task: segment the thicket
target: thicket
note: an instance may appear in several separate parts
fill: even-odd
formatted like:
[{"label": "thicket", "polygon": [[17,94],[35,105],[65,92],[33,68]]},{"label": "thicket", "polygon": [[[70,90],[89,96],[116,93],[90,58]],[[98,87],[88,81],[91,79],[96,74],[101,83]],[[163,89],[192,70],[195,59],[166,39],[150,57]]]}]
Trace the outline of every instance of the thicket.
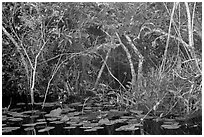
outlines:
[{"label": "thicket", "polygon": [[170,113],[189,114],[201,109],[202,73],[202,3],[192,3],[118,3],[114,2],[108,3],[44,3],[22,2],[18,3],[8,2],[3,2],[2,7],[2,86],[3,97],[14,94],[24,94],[29,95],[28,99],[33,105],[37,96],[43,98],[44,104],[48,97],[61,100],[65,102],[70,102],[74,97],[79,100],[85,97],[93,97],[97,96],[103,102],[107,102],[121,106],[130,107],[134,107],[148,112],[152,111],[157,115],[166,115]]}]

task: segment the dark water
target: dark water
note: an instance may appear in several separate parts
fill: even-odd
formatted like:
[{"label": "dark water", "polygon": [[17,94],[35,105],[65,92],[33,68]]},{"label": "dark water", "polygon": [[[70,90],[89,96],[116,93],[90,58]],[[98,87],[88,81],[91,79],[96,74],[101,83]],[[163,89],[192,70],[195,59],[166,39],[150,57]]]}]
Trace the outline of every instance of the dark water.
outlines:
[{"label": "dark water", "polygon": [[[128,111],[106,110],[99,110],[102,108],[94,107],[87,107],[87,110],[84,110],[83,115],[81,112],[83,105],[78,105],[76,104],[66,109],[67,111],[63,111],[59,114],[55,114],[59,111],[55,111],[54,116],[50,117],[46,116],[46,114],[51,114],[50,111],[60,109],[61,105],[51,105],[46,107],[42,110],[40,105],[35,107],[35,111],[30,112],[26,112],[27,107],[22,106],[24,105],[19,105],[20,109],[15,109],[8,111],[4,110],[2,118],[2,135],[31,135],[35,134],[40,135],[139,135],[143,134],[148,135],[202,135],[202,116],[198,116],[191,118],[187,118],[175,119],[159,118],[148,116],[141,122],[140,117],[142,116],[133,114]],[[123,130],[118,131],[116,130],[122,126],[129,125],[134,124],[135,129],[130,128],[130,129],[127,128]],[[87,131],[87,129],[91,129],[95,127],[99,127],[101,128],[94,131]],[[95,124],[95,126],[91,126],[91,128],[83,128],[87,124],[91,125]],[[8,131],[7,127],[18,127],[18,129],[9,129]],[[69,118],[65,121],[62,120],[65,115]],[[175,125],[168,128],[163,128],[167,125]],[[51,128],[49,130],[41,131],[47,127]],[[65,127],[74,127],[69,129],[65,129]],[[143,126],[135,126],[140,123]],[[24,125],[29,123],[35,125]],[[31,130],[26,130],[26,128],[31,128]],[[102,123],[98,121],[104,120]],[[17,119],[22,117],[22,120]],[[44,123],[38,123],[41,121]],[[115,122],[117,120],[120,122]],[[112,124],[109,123],[113,122]]]}]

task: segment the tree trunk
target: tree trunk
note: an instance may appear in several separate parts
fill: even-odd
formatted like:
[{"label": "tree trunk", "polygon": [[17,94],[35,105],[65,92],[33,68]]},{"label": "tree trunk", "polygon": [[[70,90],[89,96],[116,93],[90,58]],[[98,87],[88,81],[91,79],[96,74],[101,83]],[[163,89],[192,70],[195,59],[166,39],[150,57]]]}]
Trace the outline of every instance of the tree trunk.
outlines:
[{"label": "tree trunk", "polygon": [[107,61],[110,53],[111,52],[111,48],[110,48],[107,53],[106,56],[106,57],[103,63],[98,75],[94,86],[94,89],[96,89],[98,85],[98,83],[103,71]]},{"label": "tree trunk", "polygon": [[140,90],[142,85],[142,78],[143,74],[142,69],[144,58],[137,48],[136,47],[131,40],[129,36],[125,35],[125,36],[128,41],[129,45],[133,48],[134,52],[138,55],[139,58],[138,69],[137,84],[137,90],[136,89],[132,89],[135,91],[134,94],[136,93],[136,90],[138,94],[139,92],[140,94]]},{"label": "tree trunk", "polygon": [[128,59],[130,66],[132,78],[131,82],[132,84],[132,90],[134,91],[136,88],[136,75],[133,63],[131,57],[131,55],[127,48],[122,42],[120,37],[118,33],[116,33],[116,34],[123,49],[126,53],[126,55]]}]

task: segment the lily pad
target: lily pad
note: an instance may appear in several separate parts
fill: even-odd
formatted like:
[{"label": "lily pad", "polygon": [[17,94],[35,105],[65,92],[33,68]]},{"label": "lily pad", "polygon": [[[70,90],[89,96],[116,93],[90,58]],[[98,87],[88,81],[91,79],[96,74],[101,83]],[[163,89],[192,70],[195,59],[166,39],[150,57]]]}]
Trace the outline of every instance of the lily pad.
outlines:
[{"label": "lily pad", "polygon": [[47,118],[48,121],[54,121],[60,119],[58,118]]},{"label": "lily pad", "polygon": [[46,127],[46,128],[38,130],[39,133],[48,131],[55,128],[56,127]]},{"label": "lily pad", "polygon": [[71,126],[67,127],[62,127],[65,129],[73,129],[77,127],[74,126]]},{"label": "lily pad", "polygon": [[181,125],[162,125],[160,126],[166,129],[176,129],[180,128]]},{"label": "lily pad", "polygon": [[32,131],[36,129],[33,127],[27,127],[23,129],[26,131]]},{"label": "lily pad", "polygon": [[20,102],[15,105],[20,106],[22,106],[26,104],[24,102]]},{"label": "lily pad", "polygon": [[98,121],[100,122],[97,122],[101,125],[105,124],[110,122],[109,119],[105,118]]},{"label": "lily pad", "polygon": [[144,112],[143,111],[135,110],[131,109],[130,112],[135,114],[140,115]]},{"label": "lily pad", "polygon": [[50,116],[55,117],[60,115],[62,111],[62,109],[60,108],[56,108],[58,109],[55,109],[51,111],[50,112]]},{"label": "lily pad", "polygon": [[116,131],[134,131],[139,129],[139,127],[136,127],[135,124],[130,124],[128,125],[122,126],[116,129]]},{"label": "lily pad", "polygon": [[9,121],[13,121],[17,122],[18,121],[22,121],[24,119],[20,118],[12,118],[10,119],[9,120]]},{"label": "lily pad", "polygon": [[21,126],[36,126],[36,123],[30,123],[28,124],[24,124]]},{"label": "lily pad", "polygon": [[34,124],[38,125],[45,124],[48,122],[43,121],[41,122],[37,122]]},{"label": "lily pad", "polygon": [[31,120],[33,118],[34,119],[39,117],[39,115],[34,115],[30,116]]},{"label": "lily pad", "polygon": [[70,104],[70,106],[75,106],[84,105],[80,102],[77,102]]},{"label": "lily pad", "polygon": [[66,115],[64,115],[61,119],[60,121],[65,122],[69,120],[69,117]]},{"label": "lily pad", "polygon": [[35,121],[42,122],[46,121],[46,119],[38,119]]},{"label": "lily pad", "polygon": [[98,131],[97,130],[97,128],[93,128],[84,130],[86,132]]},{"label": "lily pad", "polygon": [[60,121],[53,121],[49,123],[59,124],[62,124],[64,122]]},{"label": "lily pad", "polygon": [[6,131],[10,132],[14,130],[20,129],[20,127],[3,127],[2,129],[2,133],[3,131],[6,132],[8,132]]},{"label": "lily pad", "polygon": [[133,116],[122,116],[119,118],[124,119],[135,119],[135,117]]}]

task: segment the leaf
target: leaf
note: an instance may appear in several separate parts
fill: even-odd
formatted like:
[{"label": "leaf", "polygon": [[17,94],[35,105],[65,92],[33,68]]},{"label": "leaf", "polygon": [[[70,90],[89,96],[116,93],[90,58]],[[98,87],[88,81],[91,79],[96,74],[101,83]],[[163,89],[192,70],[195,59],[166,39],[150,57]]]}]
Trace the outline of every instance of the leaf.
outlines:
[{"label": "leaf", "polygon": [[59,116],[61,114],[62,110],[61,108],[57,108],[57,109],[52,110],[50,113],[51,116],[56,117],[54,116]]},{"label": "leaf", "polygon": [[66,115],[64,115],[61,119],[62,122],[65,122],[69,120],[69,117]]},{"label": "leaf", "polygon": [[102,125],[110,122],[106,117],[105,119],[98,120],[100,121],[98,123]]}]

